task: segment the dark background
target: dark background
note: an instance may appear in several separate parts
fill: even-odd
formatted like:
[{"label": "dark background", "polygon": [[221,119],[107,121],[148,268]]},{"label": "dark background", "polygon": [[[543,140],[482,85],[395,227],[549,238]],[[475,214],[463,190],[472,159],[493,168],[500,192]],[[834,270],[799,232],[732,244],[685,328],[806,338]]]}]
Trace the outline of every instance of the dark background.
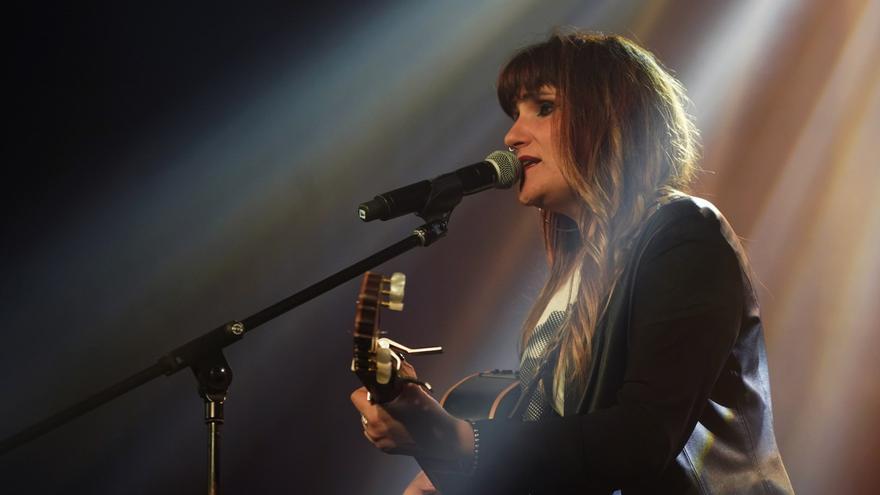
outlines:
[{"label": "dark background", "polygon": [[[8,8],[3,15],[8,53],[4,80],[7,115],[0,258],[0,314],[4,324],[0,363],[0,437],[5,437],[155,362],[165,352],[230,319],[242,318],[409,234],[417,219],[363,224],[353,214],[357,204],[375,194],[482,159],[501,142],[509,123],[495,103],[494,77],[515,48],[544,39],[554,26],[571,25],[626,34],[652,50],[687,85],[703,139],[704,172],[695,190],[721,207],[746,243],[761,289],[779,444],[797,493],[868,492],[877,485],[877,416],[880,412],[877,359],[880,219],[878,156],[880,11],[871,0],[830,2],[576,1],[538,2],[500,2],[189,2],[37,4]],[[348,370],[356,280],[252,332],[225,353],[235,374],[226,411],[222,466],[226,493],[400,493],[417,468],[411,459],[380,454],[365,441],[348,395],[359,383]],[[405,271],[409,280],[405,313],[387,316],[384,328],[410,346],[444,345],[445,356],[414,359],[420,373],[441,391],[475,369],[515,367],[518,328],[545,278],[536,212],[518,206],[511,191],[492,191],[468,198],[457,208],[447,239],[379,267],[382,272]],[[195,380],[188,370],[152,382],[0,458],[0,489],[4,493],[197,493],[204,489],[206,436]]]}]

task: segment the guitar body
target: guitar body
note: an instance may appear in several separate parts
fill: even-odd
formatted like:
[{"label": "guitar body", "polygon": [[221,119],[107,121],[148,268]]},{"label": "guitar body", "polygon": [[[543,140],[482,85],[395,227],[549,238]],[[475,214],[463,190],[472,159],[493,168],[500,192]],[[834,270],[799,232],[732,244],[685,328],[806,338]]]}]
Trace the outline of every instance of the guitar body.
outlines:
[{"label": "guitar body", "polygon": [[[504,418],[510,415],[518,402],[520,394],[520,387],[514,371],[506,370],[494,370],[469,375],[448,390],[440,402],[449,413],[461,419],[474,420]],[[444,471],[441,467],[434,464],[429,460],[417,458],[419,464],[434,486],[444,495],[466,495],[467,478],[457,472]]]},{"label": "guitar body", "polygon": [[490,419],[506,417],[512,412],[520,394],[519,383],[513,370],[497,370],[475,373],[466,377],[454,385],[448,390],[440,401],[441,405],[451,414],[461,419],[472,420]]}]

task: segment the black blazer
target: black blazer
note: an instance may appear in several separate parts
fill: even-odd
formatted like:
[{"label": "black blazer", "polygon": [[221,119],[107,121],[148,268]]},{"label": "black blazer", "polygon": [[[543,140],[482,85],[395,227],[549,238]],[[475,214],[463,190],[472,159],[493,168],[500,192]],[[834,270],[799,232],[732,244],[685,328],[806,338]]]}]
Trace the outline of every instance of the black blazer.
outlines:
[{"label": "black blazer", "polygon": [[591,375],[580,401],[572,401],[566,392],[565,417],[532,422],[513,420],[489,420],[475,422],[480,434],[478,466],[473,478],[474,493],[607,494],[619,488],[624,494],[695,493],[777,494],[793,492],[775,442],[764,341],[757,301],[749,277],[744,252],[729,224],[713,205],[695,197],[683,196],[660,207],[643,229],[593,338]]}]

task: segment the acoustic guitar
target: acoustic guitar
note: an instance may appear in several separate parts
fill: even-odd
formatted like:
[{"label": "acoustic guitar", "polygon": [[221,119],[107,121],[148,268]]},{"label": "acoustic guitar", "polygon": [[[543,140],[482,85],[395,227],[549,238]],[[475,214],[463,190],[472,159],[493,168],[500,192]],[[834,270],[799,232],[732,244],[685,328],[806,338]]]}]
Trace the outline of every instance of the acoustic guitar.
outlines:
[{"label": "acoustic guitar", "polygon": [[[387,338],[380,327],[380,315],[383,308],[402,312],[406,278],[404,274],[398,272],[389,277],[367,271],[363,278],[358,296],[353,337],[354,342],[351,368],[368,390],[371,402],[380,404],[388,402],[397,397],[406,383],[417,383],[430,390],[429,384],[401,374],[401,367],[407,355],[441,353],[442,347],[412,349]],[[469,375],[451,387],[440,400],[441,405],[451,414],[461,419],[472,420],[499,418],[509,416],[518,402],[520,389],[515,372],[510,370],[494,370]],[[429,459],[416,457],[417,461],[433,484],[444,495],[463,495],[467,493],[468,476],[462,470],[450,470]]]}]

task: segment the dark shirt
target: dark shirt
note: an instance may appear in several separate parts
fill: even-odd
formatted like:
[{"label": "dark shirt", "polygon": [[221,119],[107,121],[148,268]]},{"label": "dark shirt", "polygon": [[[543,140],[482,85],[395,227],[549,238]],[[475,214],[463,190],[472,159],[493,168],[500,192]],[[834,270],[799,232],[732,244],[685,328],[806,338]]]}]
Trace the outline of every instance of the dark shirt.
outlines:
[{"label": "dark shirt", "polygon": [[475,493],[609,493],[618,488],[625,494],[658,493],[793,493],[775,443],[763,335],[756,298],[750,282],[743,249],[723,216],[707,201],[684,196],[665,205],[648,221],[593,337],[591,372],[584,394],[569,415],[569,394],[566,390],[566,416],[533,422],[497,419],[476,422],[480,435],[479,465],[474,477]]}]

